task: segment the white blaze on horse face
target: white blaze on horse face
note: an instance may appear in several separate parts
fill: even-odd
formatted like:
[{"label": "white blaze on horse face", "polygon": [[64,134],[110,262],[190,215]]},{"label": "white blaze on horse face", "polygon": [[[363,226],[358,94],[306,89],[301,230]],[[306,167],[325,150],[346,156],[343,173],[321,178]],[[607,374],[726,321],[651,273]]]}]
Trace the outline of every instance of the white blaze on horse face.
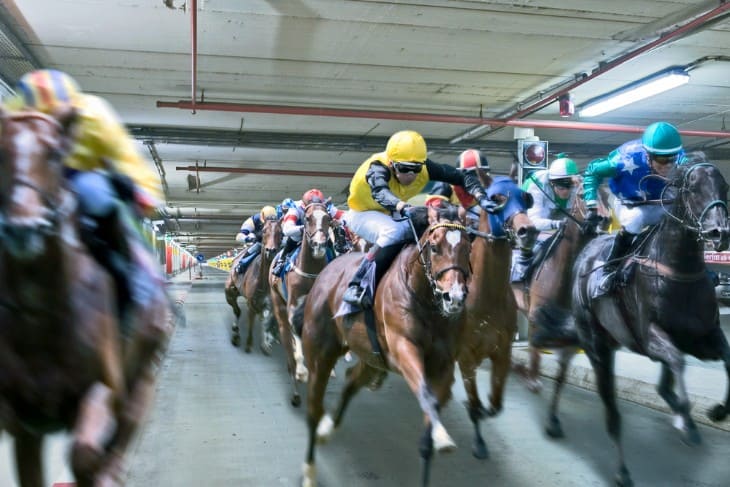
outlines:
[{"label": "white blaze on horse face", "polygon": [[451,245],[453,250],[461,241],[461,232],[457,230],[451,230],[447,232],[445,237],[447,242]]}]

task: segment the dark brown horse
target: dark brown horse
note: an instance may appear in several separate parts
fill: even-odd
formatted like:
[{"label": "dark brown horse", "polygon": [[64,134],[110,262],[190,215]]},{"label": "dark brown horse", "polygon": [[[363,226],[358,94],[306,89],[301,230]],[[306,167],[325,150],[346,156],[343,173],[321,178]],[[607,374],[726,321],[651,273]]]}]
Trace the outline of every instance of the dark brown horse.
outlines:
[{"label": "dark brown horse", "polygon": [[[237,301],[239,295],[245,297],[248,314],[248,330],[245,352],[250,354],[253,341],[253,330],[256,318],[271,309],[270,302],[269,269],[275,255],[281,244],[282,238],[281,224],[278,218],[273,217],[265,219],[262,231],[261,251],[250,264],[243,275],[238,273],[236,269],[239,260],[244,257],[245,252],[241,252],[232,263],[230,272],[225,285],[225,292],[226,300],[233,309],[235,319],[232,325],[232,332],[231,343],[235,346],[240,345],[240,335],[239,322],[241,311]],[[262,339],[260,347],[264,354],[269,355],[274,340],[271,328],[274,319],[272,313],[262,327]]]},{"label": "dark brown horse", "polygon": [[[541,308],[547,304],[569,309],[571,304],[572,268],[576,257],[586,244],[597,234],[593,231],[583,231],[584,218],[587,211],[582,195],[582,188],[572,194],[570,209],[567,213],[565,222],[555,234],[544,242],[536,258],[540,260],[525,282],[513,283],[512,287],[519,309],[527,319],[530,339],[529,349],[529,365],[516,364],[515,369],[525,380],[530,391],[539,392],[543,386],[539,378],[541,348],[558,348],[577,345],[577,337],[574,333],[560,334],[558,329],[550,332],[543,330],[539,334],[536,325],[536,318]],[[610,212],[607,202],[609,194],[606,186],[601,186],[599,193],[599,213],[604,219],[599,231],[604,232],[610,222]],[[541,335],[551,340],[543,343],[532,343],[536,337],[539,341]]]},{"label": "dark brown horse", "polygon": [[[28,111],[12,115],[0,112],[0,310],[0,425],[14,437],[18,480],[23,487],[43,487],[42,445],[45,434],[59,430],[71,430],[73,435],[70,457],[71,468],[80,487],[120,482],[123,455],[149,403],[154,384],[154,369],[159,361],[159,353],[171,331],[170,310],[163,282],[149,290],[149,303],[132,313],[134,326],[127,339],[123,341],[117,321],[112,281],[79,240],[75,197],[65,186],[61,159],[67,143],[65,128],[54,118]],[[151,279],[158,266],[142,244],[130,239],[130,246]]]},{"label": "dark brown horse", "polygon": [[[296,326],[303,326],[302,339],[306,361],[309,371],[307,421],[309,428],[309,443],[304,470],[304,485],[315,485],[315,444],[328,438],[340,423],[350,399],[363,386],[378,387],[388,370],[402,374],[423,410],[426,427],[420,448],[423,459],[423,484],[427,485],[433,451],[448,451],[456,447],[440,420],[439,410],[450,399],[456,355],[463,328],[462,316],[467,290],[470,243],[464,226],[458,221],[456,208],[451,206],[448,210],[428,209],[428,220],[422,211],[421,218],[428,228],[418,244],[405,247],[382,278],[375,297],[373,339],[369,335],[364,312],[333,318],[342,302],[342,295],[363,257],[362,253],[351,253],[340,257],[328,265],[316,280],[303,308],[298,309],[294,320]],[[330,373],[339,357],[352,349],[361,360],[347,371],[345,388],[333,418],[325,414],[323,400]],[[380,353],[372,348],[375,339]]]},{"label": "dark brown horse", "polygon": [[[605,406],[607,430],[618,451],[618,470],[615,477],[618,486],[633,485],[625,460],[621,437],[621,420],[615,395],[614,374],[615,350],[623,346],[663,364],[657,391],[674,413],[674,426],[681,431],[683,440],[690,444],[699,443],[700,436],[690,413],[691,407],[684,382],[684,354],[690,354],[702,360],[723,360],[729,381],[725,402],[714,407],[709,413],[711,420],[723,420],[730,411],[730,346],[720,326],[719,311],[713,284],[706,272],[704,257],[705,245],[711,245],[714,251],[726,250],[730,241],[727,201],[728,185],[718,168],[695,155],[694,162],[677,166],[667,181],[667,188],[661,200],[665,213],[659,225],[638,238],[639,244],[622,263],[620,285],[610,294],[593,292],[603,277],[600,269],[607,258],[614,236],[603,236],[591,240],[577,257],[573,272],[572,311],[555,308],[545,315],[563,319],[568,326],[572,314],[578,332],[579,344],[589,358],[596,377],[598,392]],[[557,414],[557,402],[565,374],[561,370],[550,409],[546,431],[551,436],[563,436]],[[561,367],[566,368],[572,355],[561,356]]]},{"label": "dark brown horse", "polygon": [[302,403],[297,382],[306,382],[308,375],[301,349],[301,341],[292,328],[291,319],[296,308],[304,299],[310,291],[315,279],[327,264],[327,248],[329,244],[329,232],[332,222],[326,202],[314,202],[308,204],[304,211],[303,236],[299,252],[290,271],[286,273],[283,281],[277,276],[270,276],[271,296],[274,312],[279,328],[279,335],[286,354],[288,371],[291,379],[292,393],[290,400],[293,406],[297,407]]},{"label": "dark brown horse", "polygon": [[[502,409],[504,389],[510,368],[512,343],[517,330],[517,306],[509,283],[513,241],[520,248],[532,248],[538,232],[526,214],[532,202],[532,196],[522,190],[508,177],[496,177],[488,186],[488,196],[499,203],[499,209],[492,214],[482,211],[471,253],[472,278],[469,284],[469,294],[466,301],[465,326],[465,338],[461,343],[458,361],[468,400],[467,407],[475,431],[472,452],[475,457],[482,459],[488,457],[488,451],[479,429],[479,422],[483,417],[496,415]],[[489,397],[489,407],[485,409],[479,397],[476,376],[477,368],[485,358],[491,359],[491,389]]]}]

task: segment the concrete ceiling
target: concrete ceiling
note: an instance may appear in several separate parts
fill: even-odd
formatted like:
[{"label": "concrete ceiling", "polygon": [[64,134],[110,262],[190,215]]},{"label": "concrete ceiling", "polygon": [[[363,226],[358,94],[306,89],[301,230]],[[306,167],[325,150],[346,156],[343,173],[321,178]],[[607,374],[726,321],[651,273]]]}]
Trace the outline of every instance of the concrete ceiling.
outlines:
[{"label": "concrete ceiling", "polygon": [[[495,171],[507,172],[516,154],[513,123],[533,123],[535,135],[549,142],[550,153],[567,152],[583,165],[633,136],[627,129],[598,130],[609,124],[641,127],[658,120],[669,120],[684,131],[726,131],[726,115],[730,109],[730,6],[721,1],[571,0],[487,0],[483,1],[271,0],[1,0],[0,74],[10,86],[26,71],[35,67],[54,67],[73,75],[86,91],[103,96],[114,105],[148,157],[164,177],[168,209],[181,241],[193,243],[209,257],[231,246],[240,221],[261,207],[317,186],[342,204],[349,176],[370,153],[382,150],[389,134],[408,127],[424,134],[434,160],[452,163],[460,150],[471,146],[485,150]],[[689,84],[593,119],[560,118],[556,96],[569,91],[576,105],[671,66],[689,66]],[[730,137],[684,136],[687,147],[704,149],[730,177]],[[491,122],[480,136],[451,143],[477,126],[480,117]],[[194,59],[196,110],[159,107],[192,100]],[[543,128],[546,122],[573,122],[592,131],[563,127]],[[195,180],[196,163],[201,187],[190,189]],[[192,57],[194,36],[197,56]]]}]

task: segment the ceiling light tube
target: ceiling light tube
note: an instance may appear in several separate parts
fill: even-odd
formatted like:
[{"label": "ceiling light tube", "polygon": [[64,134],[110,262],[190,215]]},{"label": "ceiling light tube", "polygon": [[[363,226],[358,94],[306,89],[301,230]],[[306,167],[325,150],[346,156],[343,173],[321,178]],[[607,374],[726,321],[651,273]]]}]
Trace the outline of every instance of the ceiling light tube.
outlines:
[{"label": "ceiling light tube", "polygon": [[690,75],[682,68],[673,68],[647,77],[607,94],[593,99],[583,104],[579,112],[579,116],[587,118],[597,116],[677,87],[687,83]]}]

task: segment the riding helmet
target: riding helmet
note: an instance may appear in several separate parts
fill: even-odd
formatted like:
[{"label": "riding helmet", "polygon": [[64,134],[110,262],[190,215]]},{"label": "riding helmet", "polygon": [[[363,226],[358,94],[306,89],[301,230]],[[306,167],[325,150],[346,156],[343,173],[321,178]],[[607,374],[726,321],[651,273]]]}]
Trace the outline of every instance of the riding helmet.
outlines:
[{"label": "riding helmet", "polygon": [[458,167],[463,170],[483,169],[489,171],[490,167],[486,156],[476,149],[467,149],[460,154],[458,158]]},{"label": "riding helmet", "polygon": [[676,127],[669,123],[665,122],[655,122],[647,127],[642,136],[642,143],[646,151],[651,154],[660,155],[671,155],[678,154],[682,149],[682,142],[680,134]]},{"label": "riding helmet", "polygon": [[80,89],[75,80],[65,73],[51,69],[43,69],[29,72],[22,76],[16,87],[16,91],[21,95],[26,106],[48,114],[60,107],[73,102],[80,95]]},{"label": "riding helmet", "polygon": [[425,141],[419,133],[409,130],[400,131],[392,135],[389,139],[386,146],[386,154],[389,161],[398,162],[424,163],[427,158],[427,149]]}]

